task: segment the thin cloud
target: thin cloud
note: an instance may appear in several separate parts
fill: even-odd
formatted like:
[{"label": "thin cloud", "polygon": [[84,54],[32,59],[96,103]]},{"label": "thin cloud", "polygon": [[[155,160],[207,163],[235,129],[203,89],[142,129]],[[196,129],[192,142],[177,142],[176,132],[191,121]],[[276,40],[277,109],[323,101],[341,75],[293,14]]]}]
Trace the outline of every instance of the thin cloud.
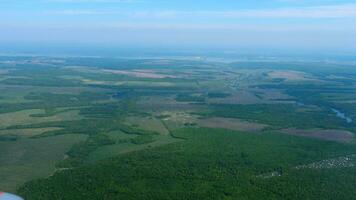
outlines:
[{"label": "thin cloud", "polygon": [[356,17],[356,4],[344,4],[346,5],[323,6],[312,7],[294,8],[265,9],[245,10],[221,11],[192,11],[194,12],[186,11],[174,11],[152,12],[141,12],[135,13],[135,16],[139,16],[146,17],[153,16],[158,18],[171,17],[193,17],[220,18],[283,18],[343,18]]},{"label": "thin cloud", "polygon": [[95,10],[53,10],[49,11],[44,11],[43,14],[56,15],[102,15],[115,14],[119,14],[116,12],[103,11]]},{"label": "thin cloud", "polygon": [[[154,11],[120,12],[113,10],[54,10],[43,12],[47,14],[68,15],[122,15],[129,18],[142,18],[146,19],[155,18],[159,19],[186,18],[192,18],[196,19],[203,18],[212,18],[216,19],[223,18],[229,19],[248,18],[352,18],[356,17],[356,4],[346,4],[342,5],[320,6],[311,7],[293,8],[264,9],[239,10],[223,11]],[[59,0],[62,1],[75,1],[73,0]],[[80,1],[85,1],[83,0],[77,0]]]},{"label": "thin cloud", "polygon": [[91,3],[89,2],[98,3],[96,2],[101,3],[107,3],[105,2],[117,3],[138,2],[137,0],[46,0],[46,2],[56,2],[73,3]]}]

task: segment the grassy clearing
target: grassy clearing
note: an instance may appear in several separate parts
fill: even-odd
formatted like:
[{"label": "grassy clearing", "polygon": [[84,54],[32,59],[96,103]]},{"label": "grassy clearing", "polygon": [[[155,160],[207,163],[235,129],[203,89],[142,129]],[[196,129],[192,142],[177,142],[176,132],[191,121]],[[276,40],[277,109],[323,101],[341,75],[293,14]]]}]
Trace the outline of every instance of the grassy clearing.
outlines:
[{"label": "grassy clearing", "polygon": [[257,97],[254,93],[250,91],[240,90],[225,98],[217,99],[212,99],[208,100],[208,102],[214,104],[214,103],[229,104],[253,104],[262,103],[266,102],[264,100]]},{"label": "grassy clearing", "polygon": [[31,137],[41,135],[41,134],[46,132],[51,131],[61,130],[61,128],[51,127],[47,127],[49,128],[37,128],[21,129],[17,129],[1,130],[0,132],[0,136],[3,135],[12,135],[22,137]]},{"label": "grassy clearing", "polygon": [[144,97],[139,100],[138,99],[137,105],[140,110],[148,112],[183,112],[183,111],[187,112],[195,110],[199,108],[199,106],[190,104],[191,103],[183,102],[178,102],[174,100],[174,98],[169,97],[151,96],[147,97]]},{"label": "grassy clearing", "polygon": [[183,141],[180,139],[172,138],[171,136],[167,135],[161,135],[153,136],[152,140],[148,143],[138,144],[132,143],[131,139],[133,139],[138,136],[134,136],[129,137],[126,133],[125,135],[121,135],[117,137],[121,138],[113,145],[109,145],[98,148],[98,149],[90,154],[87,159],[87,162],[92,163],[112,157],[137,151],[147,150],[151,148],[157,147],[174,143]]},{"label": "grassy clearing", "polygon": [[77,120],[82,118],[79,114],[79,110],[73,110],[66,112],[61,113],[53,116],[45,117],[33,117],[30,115],[37,115],[44,114],[44,111],[39,109],[32,109],[30,110],[26,110],[15,112],[0,114],[0,128],[5,128],[10,126],[21,125],[25,125],[41,123],[46,122],[62,121]]},{"label": "grassy clearing", "polygon": [[70,149],[72,145],[81,141],[85,140],[86,136],[82,135],[65,135],[61,136],[35,139],[21,139],[14,142],[0,142],[0,178],[0,186],[1,190],[13,192],[21,185],[26,182],[31,180],[48,176],[52,174],[55,170],[55,163],[65,158],[64,157],[66,152]]},{"label": "grassy clearing", "polygon": [[16,103],[29,102],[24,97],[27,93],[26,89],[25,88],[9,86],[5,86],[0,84],[1,96],[3,98],[0,98],[0,103]]},{"label": "grassy clearing", "polygon": [[161,120],[157,119],[153,117],[129,117],[127,118],[126,119],[126,123],[127,123],[132,126],[137,127],[140,129],[147,130],[159,133],[163,135],[167,135],[170,133],[162,123]]},{"label": "grassy clearing", "polygon": [[2,93],[0,95],[3,99],[0,99],[0,103],[16,103],[33,102],[33,100],[26,99],[25,96],[31,93],[46,93],[67,94],[79,94],[85,92],[90,92],[105,93],[111,91],[107,89],[96,88],[86,87],[48,87],[44,86],[42,87],[38,86],[34,86],[22,85],[21,86],[15,85],[4,85],[0,84],[0,89]]},{"label": "grassy clearing", "polygon": [[123,143],[127,142],[131,139],[135,137],[135,135],[133,134],[127,134],[119,130],[114,130],[116,131],[112,131],[104,134],[108,136],[109,136],[110,139],[114,141],[116,142],[114,143]]}]

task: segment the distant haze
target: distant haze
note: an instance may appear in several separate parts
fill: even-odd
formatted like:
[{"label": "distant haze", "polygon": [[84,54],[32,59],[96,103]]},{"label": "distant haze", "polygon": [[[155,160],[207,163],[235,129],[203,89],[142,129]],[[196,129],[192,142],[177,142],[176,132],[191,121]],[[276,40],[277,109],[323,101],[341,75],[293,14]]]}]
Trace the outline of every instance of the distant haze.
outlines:
[{"label": "distant haze", "polygon": [[[254,0],[247,1],[225,0],[216,1],[210,0],[84,0],[1,0],[0,5],[0,45],[5,46],[32,47],[64,45],[68,47],[73,46],[91,46],[114,47],[187,48],[215,48],[238,49],[244,48],[255,49],[285,49],[338,52],[350,52],[356,50],[356,0]],[[0,51],[5,52],[4,47]]]}]

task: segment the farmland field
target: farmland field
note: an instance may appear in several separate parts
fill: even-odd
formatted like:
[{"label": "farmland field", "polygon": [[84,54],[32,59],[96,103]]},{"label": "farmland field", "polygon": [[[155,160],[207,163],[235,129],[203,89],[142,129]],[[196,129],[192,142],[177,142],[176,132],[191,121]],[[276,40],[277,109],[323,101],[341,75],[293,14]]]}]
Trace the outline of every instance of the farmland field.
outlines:
[{"label": "farmland field", "polygon": [[28,200],[130,199],[356,199],[356,64],[347,62],[329,62],[287,61],[270,62],[256,61],[221,62],[197,59],[131,59],[84,57],[4,57],[0,61],[0,190],[19,194]]}]

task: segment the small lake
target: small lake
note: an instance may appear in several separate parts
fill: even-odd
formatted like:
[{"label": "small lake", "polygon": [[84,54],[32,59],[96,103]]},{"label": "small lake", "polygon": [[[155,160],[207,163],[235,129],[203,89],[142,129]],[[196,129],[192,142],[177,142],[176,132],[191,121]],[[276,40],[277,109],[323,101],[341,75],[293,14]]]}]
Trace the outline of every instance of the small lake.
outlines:
[{"label": "small lake", "polygon": [[336,116],[340,118],[345,120],[347,123],[351,123],[352,121],[352,119],[351,118],[346,116],[346,114],[336,109],[333,108],[331,109],[335,114],[336,112]]}]

